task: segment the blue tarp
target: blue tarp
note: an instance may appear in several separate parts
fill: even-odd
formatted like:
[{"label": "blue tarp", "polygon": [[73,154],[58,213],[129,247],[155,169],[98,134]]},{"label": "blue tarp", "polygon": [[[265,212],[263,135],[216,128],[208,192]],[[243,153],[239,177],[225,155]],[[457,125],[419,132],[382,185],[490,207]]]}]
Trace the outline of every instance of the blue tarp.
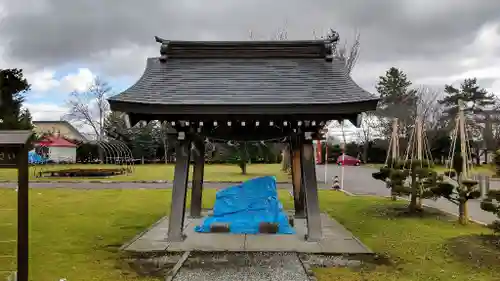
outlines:
[{"label": "blue tarp", "polygon": [[42,157],[42,156],[38,154],[34,151],[29,151],[28,154],[28,160],[29,164],[45,164],[47,161],[47,159]]},{"label": "blue tarp", "polygon": [[229,225],[230,233],[241,234],[255,234],[259,233],[259,225],[261,222],[276,223],[279,225],[278,234],[295,234],[295,231],[289,223],[287,215],[284,213],[282,204],[278,199],[276,185],[276,179],[270,176],[255,178],[238,185],[232,186],[217,192],[214,206],[213,215],[206,217],[201,225],[195,227],[195,232],[210,232],[210,225],[213,223],[225,223]]}]

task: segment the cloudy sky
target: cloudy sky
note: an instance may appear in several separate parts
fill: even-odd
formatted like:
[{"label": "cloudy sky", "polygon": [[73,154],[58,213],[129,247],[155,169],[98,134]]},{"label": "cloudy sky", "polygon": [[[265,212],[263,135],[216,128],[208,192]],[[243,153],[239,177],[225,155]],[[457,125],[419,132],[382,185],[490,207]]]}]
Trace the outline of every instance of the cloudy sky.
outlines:
[{"label": "cloudy sky", "polygon": [[483,87],[500,95],[500,0],[317,0],[270,0],[150,0],[146,1],[124,0],[0,0],[0,67],[22,67],[33,88],[27,98],[27,105],[37,120],[59,119],[66,111],[65,102],[71,91],[83,91],[96,74],[108,81],[117,93],[131,85],[143,71],[147,57],[159,55],[159,47],[152,37],[156,35],[169,39],[196,40],[248,40],[251,32],[254,39],[268,39],[285,28],[289,39],[308,39],[325,34],[331,26],[339,32],[342,40],[351,41],[357,30],[361,36],[361,55],[353,74],[354,79],[367,90],[373,91],[378,76],[391,66],[402,68],[416,85],[424,84],[437,87],[458,82],[465,77],[477,77]]}]

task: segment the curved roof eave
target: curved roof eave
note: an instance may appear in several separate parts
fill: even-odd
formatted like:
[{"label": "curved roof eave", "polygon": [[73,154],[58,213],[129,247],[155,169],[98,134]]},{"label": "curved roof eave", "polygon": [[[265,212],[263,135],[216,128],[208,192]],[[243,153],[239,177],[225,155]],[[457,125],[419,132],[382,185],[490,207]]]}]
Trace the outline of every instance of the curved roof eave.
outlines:
[{"label": "curved roof eave", "polygon": [[[111,105],[118,103],[180,106],[199,105],[275,105],[279,104],[286,105],[307,104],[314,105],[360,103],[380,100],[378,98],[363,89],[348,75],[343,62],[333,60],[330,70],[316,60],[313,64],[307,61],[295,61],[304,64],[301,68],[320,69],[315,76],[304,76],[300,69],[289,77],[285,77],[289,72],[285,72],[280,76],[284,81],[276,81],[276,77],[256,77],[255,72],[250,72],[247,79],[245,75],[246,67],[235,65],[236,69],[242,73],[228,79],[220,78],[220,75],[214,75],[203,66],[196,66],[185,72],[182,67],[190,67],[194,62],[173,63],[170,67],[169,62],[165,63],[158,62],[158,58],[149,58],[142,76],[130,87],[116,96],[109,98]],[[275,88],[261,90],[256,94],[259,82],[269,86],[275,84]],[[220,60],[206,61],[215,65],[211,70],[220,70]],[[279,60],[274,69],[284,70],[284,63]],[[267,65],[261,61],[252,62],[262,69],[263,65]],[[287,87],[295,91],[288,91]],[[188,75],[194,75],[191,79]]]}]

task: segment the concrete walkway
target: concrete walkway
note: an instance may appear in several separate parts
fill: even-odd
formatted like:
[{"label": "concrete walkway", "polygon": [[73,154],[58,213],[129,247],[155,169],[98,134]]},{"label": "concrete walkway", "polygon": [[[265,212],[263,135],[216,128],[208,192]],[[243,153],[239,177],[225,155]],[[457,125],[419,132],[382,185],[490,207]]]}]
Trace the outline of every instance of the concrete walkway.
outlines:
[{"label": "concrete walkway", "polygon": [[[377,169],[362,167],[345,167],[344,174],[344,189],[349,192],[358,195],[390,196],[390,191],[386,188],[384,183],[373,179],[372,177],[372,173],[378,171]],[[470,200],[468,203],[469,211],[469,215],[473,220],[487,224],[489,224],[498,219],[497,216],[491,213],[483,211],[480,207],[480,200]],[[424,204],[437,209],[453,214],[458,215],[458,206],[443,198],[439,198],[438,200],[424,200]],[[327,169],[328,179],[332,179],[336,175],[340,176],[341,168],[336,165],[328,165]],[[317,165],[317,171],[318,181],[324,183],[324,177],[325,169],[324,165]]]},{"label": "concrete walkway", "polygon": [[205,252],[292,252],[326,254],[373,254],[373,252],[363,244],[350,232],[334,219],[325,214],[321,214],[321,221],[323,236],[321,240],[316,242],[306,241],[307,225],[305,219],[294,218],[296,234],[285,235],[277,234],[247,234],[211,233],[199,233],[194,231],[195,226],[202,224],[203,219],[192,218],[186,217],[184,228],[185,240],[181,242],[171,242],[167,241],[168,225],[168,218],[164,217],[146,231],[123,246],[122,251],[139,253],[164,252],[182,252],[186,251]]}]

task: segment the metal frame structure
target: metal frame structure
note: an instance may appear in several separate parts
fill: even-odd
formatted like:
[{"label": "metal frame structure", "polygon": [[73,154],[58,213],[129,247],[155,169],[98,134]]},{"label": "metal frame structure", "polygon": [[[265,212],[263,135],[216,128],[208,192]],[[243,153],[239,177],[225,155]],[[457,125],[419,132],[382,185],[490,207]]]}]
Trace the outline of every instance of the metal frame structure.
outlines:
[{"label": "metal frame structure", "polygon": [[17,272],[16,276],[18,281],[28,281],[29,277],[29,184],[28,143],[33,133],[32,131],[0,131],[0,169],[6,168],[18,170],[18,182],[17,205]]},{"label": "metal frame structure", "polygon": [[[307,219],[307,241],[319,241],[322,237],[322,232],[315,167],[313,139],[321,138],[323,127],[331,120],[349,120],[359,127],[359,113],[376,109],[378,99],[362,89],[352,81],[345,70],[345,64],[332,58],[331,42],[322,40],[308,41],[276,41],[208,42],[168,41],[157,37],[157,42],[161,43],[160,57],[148,59],[146,70],[138,82],[122,93],[109,99],[111,109],[122,113],[128,123],[135,124],[139,122],[156,120],[169,122],[176,135],[176,160],[167,240],[175,242],[183,241],[184,233],[189,166],[193,157],[194,162],[190,216],[199,217],[201,212],[204,162],[204,138],[244,141],[254,141],[274,139],[286,139],[291,148],[295,215]],[[259,88],[259,84],[265,85],[265,90]]]}]

